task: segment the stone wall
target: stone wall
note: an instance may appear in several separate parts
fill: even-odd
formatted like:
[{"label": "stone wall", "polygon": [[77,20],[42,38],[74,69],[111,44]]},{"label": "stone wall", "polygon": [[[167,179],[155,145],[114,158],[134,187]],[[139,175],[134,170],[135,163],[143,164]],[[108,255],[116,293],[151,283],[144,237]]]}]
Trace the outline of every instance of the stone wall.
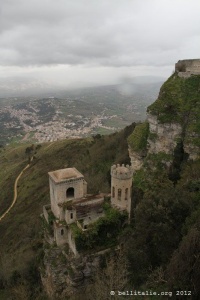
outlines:
[{"label": "stone wall", "polygon": [[[60,203],[66,202],[71,200],[72,199],[81,198],[84,196],[87,189],[87,184],[83,178],[78,179],[69,181],[64,181],[59,183],[55,183],[51,178],[49,179],[50,191],[51,207],[52,211],[57,218],[60,218],[60,211],[58,205]],[[72,198],[67,198],[66,193],[66,192],[68,188],[74,188],[74,197]]]},{"label": "stone wall", "polygon": [[179,60],[175,65],[175,71],[179,73],[177,74],[181,77],[188,77],[192,74],[200,74],[200,59],[189,59],[187,60]]},{"label": "stone wall", "polygon": [[57,222],[54,222],[54,237],[55,241],[58,246],[65,245],[67,243],[68,239],[68,230],[65,225],[58,224]]},{"label": "stone wall", "polygon": [[76,220],[76,211],[75,209],[71,209],[71,210],[66,209],[65,212],[65,220],[67,224],[71,224],[75,222]]},{"label": "stone wall", "polygon": [[[120,209],[126,209],[130,217],[131,205],[131,201],[132,186],[132,182],[133,170],[132,169],[128,164],[125,168],[123,164],[121,168],[119,165],[115,166],[115,165],[111,167],[111,203],[114,207],[118,207]],[[120,198],[119,195],[119,190],[120,192]]]}]

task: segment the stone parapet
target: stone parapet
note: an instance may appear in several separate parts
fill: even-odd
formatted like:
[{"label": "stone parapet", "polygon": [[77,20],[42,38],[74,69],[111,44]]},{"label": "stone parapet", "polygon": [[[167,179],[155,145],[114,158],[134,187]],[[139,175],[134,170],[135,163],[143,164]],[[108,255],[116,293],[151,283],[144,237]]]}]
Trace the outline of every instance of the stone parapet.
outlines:
[{"label": "stone parapet", "polygon": [[126,165],[126,167],[123,163],[121,166],[118,164],[117,165],[113,165],[111,168],[111,176],[113,177],[121,180],[122,179],[128,179],[132,178],[133,174],[133,170],[131,166],[130,165]]}]

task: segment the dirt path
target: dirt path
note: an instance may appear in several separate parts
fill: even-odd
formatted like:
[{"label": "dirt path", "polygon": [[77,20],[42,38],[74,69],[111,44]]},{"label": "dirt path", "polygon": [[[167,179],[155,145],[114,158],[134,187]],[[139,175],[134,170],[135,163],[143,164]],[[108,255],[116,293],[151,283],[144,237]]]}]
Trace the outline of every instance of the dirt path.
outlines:
[{"label": "dirt path", "polygon": [[46,150],[58,141],[53,141],[55,142],[51,142],[45,149]]},{"label": "dirt path", "polygon": [[[27,164],[17,177],[14,184],[14,193],[13,200],[10,206],[3,214],[3,215],[0,216],[0,221],[7,215],[12,208],[16,202],[17,198],[17,187],[18,181],[22,175],[25,170],[30,166],[30,162],[29,164]],[[33,157],[31,157],[31,162],[33,159]]]}]

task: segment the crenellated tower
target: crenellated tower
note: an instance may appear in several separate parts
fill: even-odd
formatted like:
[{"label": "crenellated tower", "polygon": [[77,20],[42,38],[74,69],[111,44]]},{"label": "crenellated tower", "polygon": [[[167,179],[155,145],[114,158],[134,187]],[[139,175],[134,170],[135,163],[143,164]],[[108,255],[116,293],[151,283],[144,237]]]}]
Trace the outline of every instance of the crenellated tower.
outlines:
[{"label": "crenellated tower", "polygon": [[113,165],[111,168],[111,202],[112,206],[117,208],[120,210],[125,210],[128,212],[129,218],[130,219],[131,208],[131,204],[132,184],[133,170],[131,166],[127,165],[125,166],[124,164],[120,165],[119,164],[117,165]]}]

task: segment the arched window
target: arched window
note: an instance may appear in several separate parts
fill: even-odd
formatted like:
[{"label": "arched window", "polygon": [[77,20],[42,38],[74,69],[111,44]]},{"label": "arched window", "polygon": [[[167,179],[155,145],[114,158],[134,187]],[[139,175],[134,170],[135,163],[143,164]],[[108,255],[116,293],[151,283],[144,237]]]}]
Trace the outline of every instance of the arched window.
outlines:
[{"label": "arched window", "polygon": [[75,188],[71,187],[67,189],[66,193],[66,197],[69,198],[74,198],[74,189]]},{"label": "arched window", "polygon": [[61,229],[61,235],[64,235],[64,229]]},{"label": "arched window", "polygon": [[112,187],[112,196],[114,199],[115,195],[115,187]]},{"label": "arched window", "polygon": [[126,188],[125,191],[125,200],[128,200],[128,188]]},{"label": "arched window", "polygon": [[121,196],[122,192],[121,189],[118,189],[118,200],[121,200]]}]

